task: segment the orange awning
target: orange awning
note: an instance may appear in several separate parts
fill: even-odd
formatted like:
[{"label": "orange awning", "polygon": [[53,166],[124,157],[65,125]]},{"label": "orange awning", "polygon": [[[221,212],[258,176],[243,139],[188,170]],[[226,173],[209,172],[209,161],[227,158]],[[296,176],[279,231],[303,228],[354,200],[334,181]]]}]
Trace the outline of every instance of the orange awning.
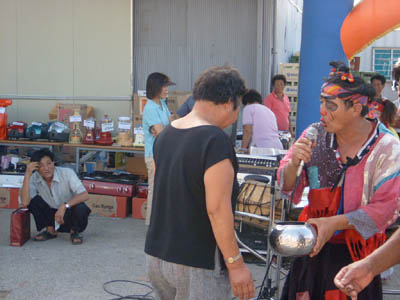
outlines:
[{"label": "orange awning", "polygon": [[371,44],[376,40],[400,26],[400,0],[364,0],[356,6],[353,9],[344,20],[341,30],[341,40],[344,51],[348,59],[351,60],[356,54],[360,52]]}]

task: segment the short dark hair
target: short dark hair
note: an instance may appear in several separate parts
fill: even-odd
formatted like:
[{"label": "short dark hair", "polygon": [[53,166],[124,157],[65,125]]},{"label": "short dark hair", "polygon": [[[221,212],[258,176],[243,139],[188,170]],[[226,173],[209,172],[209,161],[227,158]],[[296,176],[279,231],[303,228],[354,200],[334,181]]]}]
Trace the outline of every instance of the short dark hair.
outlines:
[{"label": "short dark hair", "polygon": [[243,95],[242,102],[242,103],[245,107],[247,104],[251,104],[256,103],[262,104],[262,98],[261,94],[257,91],[253,89],[252,89],[247,92],[247,93]]},{"label": "short dark hair", "polygon": [[378,80],[383,84],[381,85],[385,85],[386,81],[386,79],[383,75],[379,74],[375,74],[377,75],[372,76],[370,80],[371,85],[373,82],[373,80]]},{"label": "short dark hair", "polygon": [[43,157],[49,157],[52,162],[54,162],[54,157],[55,159],[54,153],[50,151],[50,150],[46,148],[43,148],[34,152],[33,153],[31,157],[31,162],[40,162]]},{"label": "short dark hair", "polygon": [[215,104],[221,104],[233,101],[234,110],[238,107],[240,97],[244,95],[247,89],[246,90],[245,82],[237,69],[230,67],[225,66],[221,67],[212,67],[203,72],[195,82],[193,90],[193,96],[195,101],[202,100],[212,101]]},{"label": "short dark hair", "polygon": [[383,110],[380,115],[380,121],[385,124],[386,127],[388,125],[391,126],[394,124],[396,116],[397,109],[394,103],[393,104],[390,100],[379,98],[375,98],[374,101],[384,106]]},{"label": "short dark hair", "polygon": [[164,86],[174,85],[174,83],[170,81],[170,78],[166,75],[161,73],[155,72],[149,75],[146,82],[146,97],[150,99],[152,99],[160,95],[161,91]]},{"label": "short dark hair", "polygon": [[[368,97],[368,102],[372,101],[376,93],[375,90],[371,84],[367,83],[359,76],[353,75],[355,81],[351,82],[347,80],[342,80],[343,73],[350,73],[350,68],[343,62],[337,61],[333,61],[329,63],[332,67],[336,69],[335,73],[327,79],[324,79],[326,82],[335,84],[353,93],[359,94]],[[367,115],[369,111],[368,105],[363,105],[361,113],[362,118]],[[348,109],[353,106],[353,101],[343,101]]]},{"label": "short dark hair", "polygon": [[287,82],[285,75],[281,74],[276,74],[278,75],[273,76],[272,81],[272,86],[274,86],[275,82],[278,80],[282,80],[286,86]]}]

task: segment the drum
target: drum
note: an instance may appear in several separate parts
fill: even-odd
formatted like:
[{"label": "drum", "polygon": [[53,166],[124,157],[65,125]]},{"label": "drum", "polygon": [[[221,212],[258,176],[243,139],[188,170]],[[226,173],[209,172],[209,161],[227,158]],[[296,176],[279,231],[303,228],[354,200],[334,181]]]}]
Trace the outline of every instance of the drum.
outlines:
[{"label": "drum", "polygon": [[[271,201],[272,194],[271,193],[271,186],[267,183],[256,180],[246,180],[245,181],[241,186],[237,201],[236,207],[236,211],[238,211],[257,215],[259,216],[270,217]],[[247,223],[249,223],[263,227],[268,227],[268,221],[260,220],[259,219],[240,215],[235,218],[238,220],[242,220]],[[281,219],[281,215],[283,202],[282,199],[277,199],[281,197],[276,197],[275,206],[275,219]]]}]

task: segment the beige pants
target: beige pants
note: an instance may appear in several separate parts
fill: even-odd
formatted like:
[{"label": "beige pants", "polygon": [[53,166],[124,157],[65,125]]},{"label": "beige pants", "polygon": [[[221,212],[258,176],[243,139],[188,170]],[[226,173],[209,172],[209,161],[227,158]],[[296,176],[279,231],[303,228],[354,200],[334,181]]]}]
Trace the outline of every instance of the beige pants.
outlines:
[{"label": "beige pants", "polygon": [[214,270],[210,270],[186,266],[164,261],[158,258],[146,254],[147,273],[155,292],[156,300],[231,300],[232,296],[228,272],[227,270],[221,270],[219,262],[216,257],[216,266]]},{"label": "beige pants", "polygon": [[154,157],[150,156],[149,157],[145,157],[145,161],[148,173],[148,193],[147,200],[146,213],[146,217],[145,224],[148,225],[150,224],[151,215],[152,203],[153,194],[154,178],[154,169],[153,158]]}]

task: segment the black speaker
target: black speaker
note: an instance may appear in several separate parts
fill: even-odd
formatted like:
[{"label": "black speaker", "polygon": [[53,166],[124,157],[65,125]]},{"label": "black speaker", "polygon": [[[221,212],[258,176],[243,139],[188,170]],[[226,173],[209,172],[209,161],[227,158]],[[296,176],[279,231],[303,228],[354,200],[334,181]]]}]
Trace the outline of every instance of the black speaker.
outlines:
[{"label": "black speaker", "polygon": [[245,223],[237,220],[235,220],[235,230],[240,240],[249,247],[257,251],[266,251],[268,243],[267,238],[268,234],[267,229],[262,229]]}]

